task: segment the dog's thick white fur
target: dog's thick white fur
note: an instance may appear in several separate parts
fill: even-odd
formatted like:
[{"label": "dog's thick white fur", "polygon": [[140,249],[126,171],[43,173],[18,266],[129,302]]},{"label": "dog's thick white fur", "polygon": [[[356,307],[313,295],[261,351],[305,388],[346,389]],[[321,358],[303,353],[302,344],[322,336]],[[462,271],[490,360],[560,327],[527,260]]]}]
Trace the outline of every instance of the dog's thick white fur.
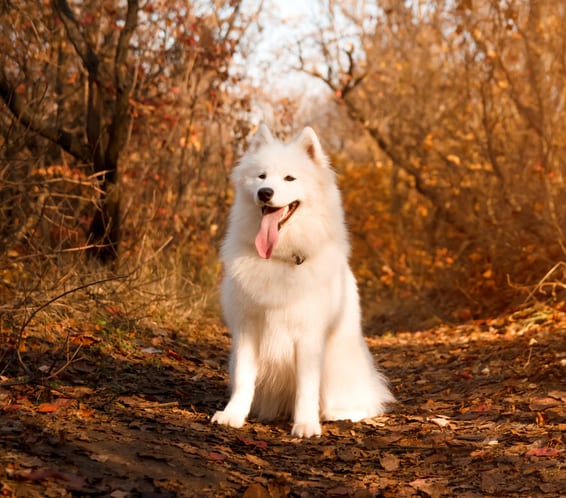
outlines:
[{"label": "dog's thick white fur", "polygon": [[307,126],[292,142],[284,143],[274,139],[266,125],[261,125],[247,153],[233,170],[232,177],[236,198],[230,214],[228,230],[221,253],[225,271],[221,294],[225,319],[232,335],[230,367],[232,395],[224,410],[215,413],[211,421],[240,428],[250,413],[262,421],[291,417],[293,421],[292,434],[302,438],[321,434],[320,420],[348,419],[355,421],[376,416],[384,411],[386,403],[394,401],[384,377],[375,369],[373,359],[362,335],[359,301],[356,283],[348,263],[349,244],[340,195],[335,178],[314,131]]}]

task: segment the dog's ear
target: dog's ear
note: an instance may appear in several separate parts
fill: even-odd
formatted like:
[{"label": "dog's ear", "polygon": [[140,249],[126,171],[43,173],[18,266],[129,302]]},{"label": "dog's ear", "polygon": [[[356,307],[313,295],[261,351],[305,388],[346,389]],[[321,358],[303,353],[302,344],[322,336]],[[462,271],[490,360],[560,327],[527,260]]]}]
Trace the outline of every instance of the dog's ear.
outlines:
[{"label": "dog's ear", "polygon": [[254,135],[250,144],[249,152],[253,152],[260,148],[261,146],[271,144],[274,140],[273,136],[270,131],[266,124],[261,123],[258,129]]},{"label": "dog's ear", "polygon": [[314,130],[310,127],[305,127],[296,139],[296,141],[303,149],[312,161],[317,165],[322,167],[326,165],[326,158],[319,140]]}]

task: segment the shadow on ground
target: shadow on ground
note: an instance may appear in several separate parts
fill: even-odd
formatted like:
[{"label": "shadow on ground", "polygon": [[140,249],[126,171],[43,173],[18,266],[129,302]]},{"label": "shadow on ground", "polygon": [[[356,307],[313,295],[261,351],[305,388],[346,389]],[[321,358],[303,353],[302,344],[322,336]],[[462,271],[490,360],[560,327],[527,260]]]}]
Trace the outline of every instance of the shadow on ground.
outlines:
[{"label": "shadow on ground", "polygon": [[4,496],[110,496],[115,497],[232,496],[261,497],[309,496],[401,497],[416,496],[557,496],[566,489],[564,435],[566,427],[566,321],[561,310],[532,311],[456,327],[441,326],[425,331],[368,338],[368,343],[382,368],[390,379],[398,400],[387,415],[364,423],[337,422],[324,424],[321,438],[302,441],[289,436],[290,424],[266,425],[251,422],[239,431],[208,424],[211,414],[226,402],[228,387],[226,369],[229,338],[219,323],[207,323],[198,333],[178,331],[169,335],[160,332],[129,351],[103,355],[85,350],[84,359],[69,366],[52,387],[24,384],[0,390],[2,490]]}]

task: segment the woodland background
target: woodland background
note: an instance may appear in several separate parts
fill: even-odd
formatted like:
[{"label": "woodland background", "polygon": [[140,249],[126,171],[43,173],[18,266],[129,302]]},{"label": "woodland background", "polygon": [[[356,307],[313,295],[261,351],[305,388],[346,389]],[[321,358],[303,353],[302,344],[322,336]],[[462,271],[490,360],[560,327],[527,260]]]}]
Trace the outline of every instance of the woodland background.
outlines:
[{"label": "woodland background", "polygon": [[[566,431],[566,3],[549,0],[324,0],[308,2],[267,0],[0,0],[0,495],[14,497],[77,496],[147,497],[234,496],[273,498],[308,496],[403,497],[557,496],[566,489],[565,437]],[[289,423],[261,424],[251,420],[239,431],[210,424],[210,416],[227,401],[229,334],[221,320],[217,290],[222,271],[217,257],[233,195],[227,177],[261,120],[286,139],[308,124],[315,128],[338,174],[352,239],[352,265],[360,287],[366,340],[398,399],[385,416],[361,423],[324,423],[322,437],[301,441],[289,436]]]},{"label": "woodland background", "polygon": [[[44,0],[1,1],[0,6],[0,279],[1,373],[36,375],[37,363],[22,361],[21,352],[31,344],[31,330],[61,349],[53,370],[70,362],[69,344],[74,335],[110,330],[109,322],[118,320],[115,330],[141,325],[194,323],[201,317],[219,314],[216,291],[221,271],[217,255],[232,195],[227,177],[258,123],[264,120],[284,139],[308,123],[317,130],[338,173],[353,242],[352,263],[360,286],[367,330],[378,332],[413,329],[445,321],[456,322],[492,316],[531,300],[559,300],[564,293],[566,272],[566,4],[544,0],[380,1],[315,1],[309,23],[278,18],[277,4],[247,1]],[[270,26],[289,23],[293,38],[270,41]]]}]

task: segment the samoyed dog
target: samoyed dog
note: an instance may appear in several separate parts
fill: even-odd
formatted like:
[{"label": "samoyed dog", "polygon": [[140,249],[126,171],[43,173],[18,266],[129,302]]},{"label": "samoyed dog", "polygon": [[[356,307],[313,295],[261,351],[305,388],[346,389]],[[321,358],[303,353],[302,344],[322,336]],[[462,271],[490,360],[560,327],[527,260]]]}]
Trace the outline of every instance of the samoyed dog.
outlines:
[{"label": "samoyed dog", "polygon": [[384,411],[386,403],[394,401],[385,379],[375,368],[372,357],[362,335],[358,291],[349,263],[349,243],[340,194],[331,168],[313,129],[307,127],[290,143],[275,140],[266,125],[261,125],[248,150],[231,175],[235,192],[235,200],[230,213],[228,230],[221,252],[225,273],[220,294],[226,323],[233,337],[230,361],[231,397],[224,410],[215,413],[212,422],[241,428],[249,414],[261,421],[292,418],[292,434],[301,438],[321,435],[321,420],[349,419],[355,421],[376,416]]}]

